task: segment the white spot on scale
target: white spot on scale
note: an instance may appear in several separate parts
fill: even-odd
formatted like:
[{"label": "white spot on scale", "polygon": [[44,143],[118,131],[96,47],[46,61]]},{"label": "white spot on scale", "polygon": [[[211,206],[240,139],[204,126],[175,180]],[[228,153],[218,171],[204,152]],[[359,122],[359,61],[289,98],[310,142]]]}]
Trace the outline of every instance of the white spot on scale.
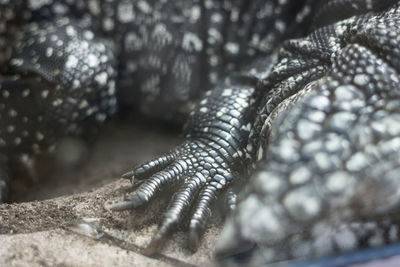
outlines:
[{"label": "white spot on scale", "polygon": [[48,47],[46,50],[46,55],[47,57],[51,57],[53,55],[53,51],[54,51],[52,47]]},{"label": "white spot on scale", "polygon": [[276,173],[265,171],[258,173],[256,177],[256,185],[260,185],[260,189],[269,194],[278,193],[278,192],[283,185],[283,179],[275,174]]},{"label": "white spot on scale", "polygon": [[8,98],[10,94],[8,90],[3,90],[2,95],[4,98]]},{"label": "white spot on scale", "polygon": [[57,99],[53,101],[52,104],[54,106],[58,106],[62,104],[63,102],[63,100],[61,99]]},{"label": "white spot on scale", "polygon": [[88,106],[88,102],[86,100],[82,100],[79,105],[78,107],[81,109],[86,108]]},{"label": "white spot on scale", "polygon": [[42,98],[47,98],[47,97],[49,93],[49,91],[47,90],[43,90],[41,93]]},{"label": "white spot on scale", "polygon": [[307,140],[313,137],[314,136],[321,130],[319,125],[304,119],[300,119],[297,124],[297,131],[299,135],[300,138],[304,140]]},{"label": "white spot on scale", "polygon": [[208,109],[206,107],[202,107],[201,109],[200,107],[200,112],[204,113],[208,112]]},{"label": "white spot on scale", "polygon": [[80,81],[77,79],[76,78],[73,82],[73,89],[77,89],[80,85]]},{"label": "white spot on scale", "polygon": [[95,117],[97,122],[101,122],[105,121],[107,117],[106,116],[104,113],[100,113],[95,116],[97,117]]},{"label": "white spot on scale", "polygon": [[48,39],[44,36],[40,36],[38,39],[38,43],[43,43]]},{"label": "white spot on scale", "polygon": [[247,151],[251,152],[253,150],[253,146],[249,143],[246,147]]},{"label": "white spot on scale", "polygon": [[97,57],[93,54],[90,54],[87,56],[88,64],[91,67],[96,67],[99,63],[99,61]]},{"label": "white spot on scale", "polygon": [[110,31],[114,29],[114,21],[110,18],[105,18],[103,21],[103,26],[106,31]]},{"label": "white spot on scale", "polygon": [[222,96],[231,96],[232,94],[232,89],[226,89],[222,92]]},{"label": "white spot on scale", "polygon": [[66,32],[68,36],[74,36],[76,33],[75,29],[70,25],[69,24],[66,28]]},{"label": "white spot on scale", "polygon": [[20,66],[24,63],[23,59],[17,58],[15,58],[11,60],[10,63],[14,66]]},{"label": "white spot on scale", "polygon": [[286,25],[284,21],[280,20],[276,20],[275,25],[275,29],[276,29],[281,32],[285,32],[284,31],[286,27]]},{"label": "white spot on scale", "polygon": [[144,13],[148,14],[152,12],[152,7],[145,1],[139,1],[137,5],[140,10]]},{"label": "white spot on scale", "polygon": [[210,28],[208,31],[208,43],[213,44],[222,42],[223,37],[222,36],[220,32],[216,29],[214,28]]},{"label": "white spot on scale", "polygon": [[294,217],[300,220],[304,220],[311,219],[319,213],[321,209],[321,204],[318,198],[313,195],[312,191],[308,188],[302,187],[304,188],[299,188],[294,190],[287,194],[283,201],[286,208],[290,213]]},{"label": "white spot on scale", "polygon": [[251,123],[246,124],[248,125],[242,125],[241,130],[249,132],[251,129]]},{"label": "white spot on scale", "polygon": [[16,117],[18,114],[16,110],[12,109],[10,109],[8,113],[10,117]]},{"label": "white spot on scale", "polygon": [[92,14],[97,15],[99,15],[101,10],[100,9],[100,5],[98,0],[89,0],[88,5],[89,10]]},{"label": "white spot on scale", "polygon": [[15,128],[15,126],[13,125],[8,125],[10,126],[7,126],[6,130],[8,130],[6,131],[10,133],[14,132]]},{"label": "white spot on scale", "polygon": [[200,18],[201,14],[201,8],[198,6],[196,5],[192,7],[190,11],[190,20],[191,22],[195,22]]},{"label": "white spot on scale", "polygon": [[93,114],[93,113],[97,112],[97,108],[93,107],[88,109],[87,108],[86,115],[89,116]]},{"label": "white spot on scale", "polygon": [[203,99],[200,103],[200,105],[205,105],[208,101],[208,99]]},{"label": "white spot on scale", "polygon": [[29,0],[29,7],[34,10],[37,10],[41,8],[42,6],[47,5],[52,3],[52,0]]},{"label": "white spot on scale", "polygon": [[182,41],[182,46],[185,50],[190,51],[201,51],[203,47],[203,45],[202,40],[195,34],[190,32],[186,32],[188,33],[185,33]]},{"label": "white spot on scale", "polygon": [[370,74],[374,74],[375,70],[373,66],[370,65],[366,67],[366,72]]},{"label": "white spot on scale", "polygon": [[346,162],[346,166],[349,171],[359,171],[365,168],[366,168],[369,163],[369,160],[366,155],[361,152],[357,152]]},{"label": "white spot on scale", "polygon": [[357,74],[356,76],[355,74],[354,80],[353,80],[355,84],[360,85],[358,86],[363,86],[367,85],[369,81],[369,77],[367,75],[363,74]]},{"label": "white spot on scale", "polygon": [[66,68],[75,69],[78,63],[78,60],[74,55],[70,55],[67,60],[65,64]]},{"label": "white spot on scale", "polygon": [[26,97],[30,94],[31,90],[27,89],[26,88],[23,92],[22,90],[22,97]]},{"label": "white spot on scale", "polygon": [[211,21],[214,23],[220,23],[223,19],[223,18],[220,13],[215,13],[211,15]]},{"label": "white spot on scale", "polygon": [[117,17],[118,15],[118,20],[123,23],[125,23],[130,22],[134,20],[133,6],[131,2],[121,1],[118,6]]},{"label": "white spot on scale", "polygon": [[[164,46],[172,42],[173,38],[171,34],[167,29],[165,24],[159,23],[154,28],[152,35],[153,38],[156,42],[158,44],[161,46]],[[136,42],[138,43],[138,41],[137,40]],[[139,41],[140,42],[141,42],[140,40]]]},{"label": "white spot on scale", "polygon": [[292,184],[299,184],[303,183],[307,181],[311,178],[311,171],[305,166],[301,166],[296,169],[290,174],[289,179]]},{"label": "white spot on scale", "polygon": [[100,58],[100,61],[103,63],[107,62],[108,58],[106,55],[102,55]]},{"label": "white spot on scale", "polygon": [[14,144],[17,145],[21,144],[22,141],[20,137],[16,137],[14,140]]},{"label": "white spot on scale", "polygon": [[239,45],[236,43],[228,42],[225,46],[225,50],[231,54],[238,54],[240,49]]},{"label": "white spot on scale", "polygon": [[106,72],[103,72],[95,76],[95,80],[101,85],[105,85],[107,81],[108,77],[108,76]]},{"label": "white spot on scale", "polygon": [[242,227],[243,235],[250,238],[256,238],[261,232],[263,236],[268,236],[269,240],[278,240],[283,237],[285,233],[284,228],[281,221],[273,209],[260,201],[257,196],[251,194],[246,200],[241,203],[241,209],[240,209],[237,217],[240,223],[248,227]]},{"label": "white spot on scale", "polygon": [[91,31],[85,30],[87,31],[84,31],[83,35],[85,39],[90,40],[92,40],[94,37],[94,35],[92,31]]},{"label": "white spot on scale", "polygon": [[341,193],[346,191],[347,190],[351,191],[351,189],[354,185],[354,179],[347,173],[343,171],[338,171],[340,172],[335,172],[330,175],[327,179],[326,184],[327,189],[331,192],[334,193]]}]

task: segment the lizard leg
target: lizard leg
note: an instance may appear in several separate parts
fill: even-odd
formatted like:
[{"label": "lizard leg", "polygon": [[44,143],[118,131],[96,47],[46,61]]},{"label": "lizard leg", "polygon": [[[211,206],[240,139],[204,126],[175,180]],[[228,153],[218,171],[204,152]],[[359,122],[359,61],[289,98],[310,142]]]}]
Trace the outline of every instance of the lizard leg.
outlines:
[{"label": "lizard leg", "polygon": [[[396,63],[399,55],[396,42],[388,35],[399,31],[398,16],[400,7],[396,5],[376,17],[366,18],[364,22],[351,28],[344,37],[345,41],[334,57],[331,68],[323,77],[309,84],[308,92],[290,104],[282,103],[276,108],[279,114],[272,122],[269,139],[260,140],[266,144],[257,173],[250,179],[248,190],[233,217],[227,224],[217,247],[217,257],[239,264],[238,250],[242,252],[242,244],[253,243],[257,245],[248,248],[247,265],[262,265],[278,261],[302,258],[318,258],[375,246],[387,245],[400,239],[398,232],[399,221],[397,215],[400,201],[398,172],[399,168],[399,134],[400,116],[399,67]],[[382,46],[378,47],[368,40],[379,39]]]},{"label": "lizard leg", "polygon": [[239,178],[239,170],[247,169],[243,164],[246,153],[244,144],[246,143],[249,128],[241,126],[250,124],[247,114],[254,90],[251,86],[236,87],[232,86],[222,87],[209,92],[194,113],[187,126],[187,140],[181,145],[162,157],[148,162],[123,175],[126,178],[143,180],[139,187],[124,201],[116,204],[110,209],[117,210],[123,210],[136,207],[145,204],[157,195],[159,191],[172,184],[180,188],[171,200],[169,207],[164,216],[158,231],[146,250],[147,255],[154,254],[176,227],[188,213],[191,207],[194,207],[194,213],[191,213],[190,234],[189,243],[192,250],[197,250],[198,241],[210,215],[212,204],[231,182]]}]

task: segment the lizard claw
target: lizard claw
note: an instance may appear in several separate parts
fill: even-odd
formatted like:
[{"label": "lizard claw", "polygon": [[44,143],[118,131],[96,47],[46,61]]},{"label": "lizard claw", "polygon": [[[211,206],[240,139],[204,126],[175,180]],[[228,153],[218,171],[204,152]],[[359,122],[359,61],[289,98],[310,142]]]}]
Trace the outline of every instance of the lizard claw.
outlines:
[{"label": "lizard claw", "polygon": [[171,163],[172,163],[175,158],[175,152],[174,151],[166,155],[153,160],[151,160],[126,173],[122,175],[122,178],[129,179],[133,180],[134,178],[138,179],[142,179],[145,178],[154,173],[161,170],[166,166]]},{"label": "lizard claw", "polygon": [[[221,194],[233,184],[247,168],[245,159],[247,151],[245,146],[251,126],[249,111],[249,103],[252,103],[253,87],[243,86],[229,87],[221,87],[209,92],[193,113],[187,125],[186,141],[166,155],[147,162],[124,174],[123,178],[130,179],[132,183],[137,181],[141,182],[135,190],[122,202],[111,207],[112,210],[124,210],[134,208],[146,204],[167,188],[177,188],[162,219],[157,232],[145,251],[148,256],[154,254],[159,248],[184,220],[189,216],[189,248],[195,252],[199,246],[199,241],[207,226],[208,221],[212,214],[212,206],[219,199]],[[226,202],[229,211],[234,205],[234,199],[232,194],[227,194],[228,198]]]},{"label": "lizard claw", "polygon": [[172,185],[180,185],[179,189],[173,197],[157,232],[148,246],[145,251],[145,255],[152,255],[163,245],[167,238],[177,227],[182,220],[187,214],[191,207],[194,211],[191,216],[189,227],[189,246],[192,251],[196,251],[199,245],[200,238],[206,228],[207,222],[211,215],[211,206],[217,199],[220,193],[233,178],[230,169],[223,159],[219,152],[202,140],[191,140],[186,142],[168,154],[159,158],[150,161],[143,164],[131,171],[123,175],[123,178],[134,180],[144,180],[137,189],[128,195],[124,201],[113,205],[110,209],[116,211],[125,210],[138,207],[147,203],[157,195],[157,193]]}]

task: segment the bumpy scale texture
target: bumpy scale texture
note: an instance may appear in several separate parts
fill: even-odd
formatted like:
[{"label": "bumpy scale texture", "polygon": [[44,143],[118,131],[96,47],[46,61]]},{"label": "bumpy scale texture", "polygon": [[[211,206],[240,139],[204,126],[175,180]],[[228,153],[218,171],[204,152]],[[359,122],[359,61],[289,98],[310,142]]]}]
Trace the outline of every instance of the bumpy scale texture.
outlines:
[{"label": "bumpy scale texture", "polygon": [[122,176],[135,182],[140,181],[124,201],[113,206],[113,210],[125,210],[145,204],[167,187],[176,190],[157,232],[146,250],[147,254],[154,254],[184,218],[189,217],[189,247],[195,251],[212,212],[211,206],[219,199],[223,199],[230,210],[236,207],[236,189],[249,185],[240,198],[242,200],[225,230],[217,251],[219,257],[233,263],[244,258],[250,265],[304,257],[317,257],[367,246],[374,246],[398,240],[396,219],[393,214],[399,200],[397,180],[400,123],[399,116],[399,8],[394,0],[334,0],[330,1],[244,0],[175,0],[1,0],[0,6],[0,74],[0,200],[7,182],[9,162],[17,160],[23,152],[30,155],[54,150],[58,138],[67,135],[81,135],[89,132],[118,111],[137,110],[149,118],[186,120],[184,143],[165,155],[143,164]]},{"label": "bumpy scale texture", "polygon": [[[284,260],[325,256],[367,247],[374,247],[399,241],[397,212],[400,198],[398,190],[400,121],[398,43],[400,10],[398,4],[383,12],[368,12],[364,15],[349,18],[317,29],[305,38],[287,41],[280,52],[280,60],[262,86],[274,84],[273,91],[267,93],[261,103],[257,120],[251,134],[255,150],[254,154],[260,159],[257,170],[250,180],[250,184],[241,197],[241,201],[231,220],[227,223],[217,248],[217,254],[226,262],[248,264],[254,266]],[[290,73],[289,78],[284,77],[293,68],[300,74]]]},{"label": "bumpy scale texture", "polygon": [[[191,207],[193,211],[190,226],[190,247],[194,250],[211,214],[210,207],[222,192],[247,169],[245,160],[247,139],[254,116],[253,97],[257,76],[267,73],[274,62],[267,58],[280,42],[288,37],[302,34],[295,26],[308,24],[309,1],[299,1],[291,4],[287,1],[194,1],[72,0],[2,0],[0,4],[0,49],[5,52],[0,56],[0,87],[1,91],[0,144],[1,156],[0,199],[4,198],[4,194],[9,177],[8,168],[13,161],[19,161],[22,154],[33,154],[53,151],[59,137],[86,134],[118,111],[137,110],[150,117],[182,121],[192,111],[186,132],[187,141],[167,155],[144,165],[123,176],[134,180],[147,179],[122,203],[115,206],[117,210],[135,207],[144,204],[165,187],[173,185],[178,190],[148,251],[152,255]],[[225,194],[231,209],[235,206],[235,193],[231,190]],[[194,102],[200,97],[204,98],[194,109]]]}]

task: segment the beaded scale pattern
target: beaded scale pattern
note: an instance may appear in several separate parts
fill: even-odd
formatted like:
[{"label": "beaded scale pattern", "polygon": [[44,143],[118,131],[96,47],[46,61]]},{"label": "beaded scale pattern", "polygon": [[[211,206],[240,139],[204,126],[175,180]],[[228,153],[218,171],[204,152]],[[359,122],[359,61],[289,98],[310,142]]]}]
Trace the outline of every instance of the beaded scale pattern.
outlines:
[{"label": "beaded scale pattern", "polygon": [[[217,256],[235,261],[244,244],[249,244],[248,262],[256,264],[302,257],[317,257],[368,246],[385,244],[399,240],[396,217],[391,216],[399,202],[397,172],[399,165],[400,104],[399,99],[399,21],[400,11],[397,1],[359,0],[303,1],[271,0],[206,0],[176,1],[154,0],[0,0],[0,7],[0,130],[0,150],[2,157],[0,172],[0,198],[3,198],[8,179],[7,171],[10,161],[17,160],[21,153],[30,155],[52,151],[59,138],[66,135],[81,135],[100,125],[109,117],[130,109],[139,111],[149,119],[186,121],[184,143],[165,155],[143,164],[122,176],[133,181],[143,180],[124,201],[113,206],[114,210],[130,209],[145,204],[166,187],[177,189],[158,230],[145,253],[153,255],[189,212],[189,247],[194,251],[212,213],[211,207],[219,199],[223,199],[228,209],[235,210],[224,231],[217,248]],[[247,185],[236,208],[236,189]]]}]

